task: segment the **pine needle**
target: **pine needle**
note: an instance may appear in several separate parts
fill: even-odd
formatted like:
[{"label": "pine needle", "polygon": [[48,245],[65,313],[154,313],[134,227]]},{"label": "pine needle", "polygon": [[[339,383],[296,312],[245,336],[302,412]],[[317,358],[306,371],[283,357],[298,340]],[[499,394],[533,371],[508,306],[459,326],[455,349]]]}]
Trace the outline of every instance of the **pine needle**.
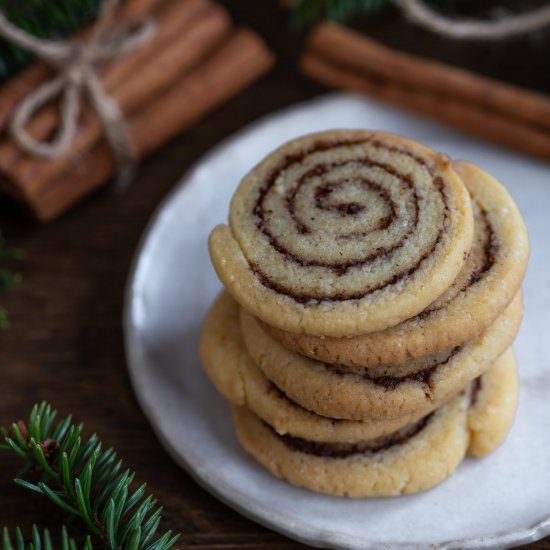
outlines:
[{"label": "pine needle", "polygon": [[291,26],[296,29],[303,29],[322,19],[328,19],[337,22],[344,22],[350,19],[351,17],[360,13],[368,14],[377,12],[391,3],[391,0],[295,0],[293,6],[293,11],[291,19]]},{"label": "pine needle", "polygon": [[[357,15],[367,15],[379,12],[388,6],[394,3],[392,0],[294,0],[293,5],[293,10],[291,18],[291,27],[298,30],[302,30],[323,19],[327,19],[335,22],[342,23],[348,21],[353,17]],[[446,12],[452,12],[465,5],[472,4],[474,0],[426,0],[426,2],[436,9],[440,9]]]},{"label": "pine needle", "polygon": [[[146,485],[141,485],[136,489],[131,488],[135,473],[122,469],[120,460],[112,449],[103,450],[103,446],[96,435],[83,439],[83,424],[75,425],[70,416],[56,421],[57,412],[44,402],[34,406],[27,422],[15,422],[9,429],[1,428],[0,432],[4,435],[5,445],[0,446],[0,450],[12,453],[25,461],[27,472],[39,473],[42,479],[36,482],[26,479],[15,479],[16,484],[33,493],[47,498],[54,505],[64,510],[70,518],[80,520],[87,537],[82,545],[77,546],[75,539],[71,539],[64,528],[61,539],[63,550],[91,549],[95,546],[111,550],[145,549],[150,550],[168,550],[174,546],[180,536],[170,531],[159,535],[158,530],[161,517],[161,508],[151,495],[146,496]],[[36,550],[52,548],[49,531],[41,532],[34,526],[30,541],[25,541],[20,530],[16,529],[13,536],[4,528],[2,539],[2,550]]]},{"label": "pine needle", "polygon": [[[62,38],[71,34],[93,19],[97,11],[101,0],[0,0],[0,9],[14,24],[40,38]],[[8,79],[24,67],[32,60],[32,56],[26,51],[0,38],[0,81]]]},{"label": "pine needle", "polygon": [[[10,272],[4,269],[0,269],[0,293],[9,291],[21,281],[21,276]],[[8,247],[1,232],[0,233],[0,261],[20,260],[23,256],[23,252],[21,250]],[[8,318],[6,310],[0,306],[0,329],[7,328],[8,326]]]}]

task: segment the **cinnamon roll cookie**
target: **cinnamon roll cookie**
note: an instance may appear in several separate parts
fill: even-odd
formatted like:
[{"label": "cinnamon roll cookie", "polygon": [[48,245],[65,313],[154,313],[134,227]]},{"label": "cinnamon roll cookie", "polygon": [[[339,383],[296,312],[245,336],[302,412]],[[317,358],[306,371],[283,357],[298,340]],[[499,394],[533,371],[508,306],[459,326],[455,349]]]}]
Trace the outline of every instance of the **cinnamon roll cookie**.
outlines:
[{"label": "cinnamon roll cookie", "polygon": [[244,405],[281,435],[289,433],[309,440],[342,443],[358,442],[389,434],[421,418],[423,414],[413,414],[407,418],[391,419],[366,422],[334,419],[320,416],[300,406],[289,398],[271,382],[255,364],[246,350],[240,331],[239,322],[239,306],[227,292],[221,292],[207,315],[204,323],[199,346],[199,354],[206,373],[221,394],[235,405]]},{"label": "cinnamon roll cookie", "polygon": [[492,452],[502,444],[509,432],[514,420],[517,405],[518,391],[518,375],[515,358],[511,347],[495,363],[487,372],[472,383],[469,417],[470,442],[468,452],[470,456],[482,457]]},{"label": "cinnamon roll cookie", "polygon": [[525,272],[529,251],[527,232],[522,218],[512,198],[501,184],[481,169],[465,162],[455,162],[454,166],[471,195],[474,215],[474,232],[473,245],[465,265],[449,289],[419,314],[391,328],[350,338],[326,338],[288,332],[264,323],[264,328],[287,348],[324,362],[356,366],[374,366],[399,364],[407,360],[452,349],[477,336],[504,310],[518,291]]},{"label": "cinnamon roll cookie", "polygon": [[517,376],[512,353],[508,352],[480,379],[484,394],[471,397],[479,400],[470,407],[467,392],[460,395],[431,414],[390,434],[360,442],[346,443],[321,442],[277,433],[274,428],[244,407],[234,406],[234,418],[238,436],[245,450],[273,474],[301,487],[326,494],[355,497],[391,496],[418,492],[431,488],[452,474],[467,453],[477,456],[490,452],[499,444],[507,433],[514,415],[517,390]]},{"label": "cinnamon roll cookie", "polygon": [[463,267],[472,243],[473,215],[468,192],[448,159],[412,141],[385,133],[355,130],[315,133],[289,142],[267,157],[243,179],[232,200],[228,225],[216,226],[209,239],[211,258],[218,275],[228,290],[244,308],[265,322],[291,332],[334,337],[355,336],[393,326],[421,312],[447,290]]},{"label": "cinnamon roll cookie", "polygon": [[510,346],[518,331],[522,315],[521,295],[519,293],[505,311],[477,338],[450,351],[420,359],[410,360],[398,366],[363,369],[323,363],[298,354],[285,348],[263,330],[257,320],[244,310],[241,310],[241,325],[246,346],[253,360],[270,380],[293,401],[317,414],[334,418],[357,420],[395,419],[427,414],[449,399],[482,373]]}]

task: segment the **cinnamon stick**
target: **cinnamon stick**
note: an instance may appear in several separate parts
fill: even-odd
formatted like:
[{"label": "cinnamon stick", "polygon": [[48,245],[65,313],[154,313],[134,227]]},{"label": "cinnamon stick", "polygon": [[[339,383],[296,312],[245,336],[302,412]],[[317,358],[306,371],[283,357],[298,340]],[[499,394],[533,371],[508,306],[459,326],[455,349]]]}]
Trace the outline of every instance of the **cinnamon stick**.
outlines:
[{"label": "cinnamon stick", "polygon": [[[226,12],[208,0],[171,0],[162,7],[156,16],[157,31],[153,40],[136,51],[113,62],[103,72],[102,81],[107,93],[111,94],[123,113],[127,115],[159,93],[227,35],[230,27],[230,21]],[[9,138],[0,143],[0,173],[7,175],[16,187],[30,186],[37,189],[48,179],[61,172],[74,155],[79,155],[102,137],[102,129],[99,121],[90,108],[84,107],[79,124],[78,133],[69,151],[55,160],[44,159],[27,155]],[[36,139],[46,139],[58,124],[58,113],[54,105],[44,109],[34,118],[29,126],[29,130]]]},{"label": "cinnamon stick", "polygon": [[[240,29],[220,45],[208,59],[178,80],[165,92],[148,105],[130,117],[130,129],[140,158],[155,150],[218,105],[241,90],[267,71],[272,66],[274,59],[261,38],[250,30]],[[113,175],[115,167],[110,151],[105,143],[100,142],[79,158],[61,175],[51,180],[35,193],[26,195],[26,201],[37,218],[44,221],[54,218],[84,196],[104,184]]]},{"label": "cinnamon stick", "polygon": [[325,59],[313,54],[306,54],[303,58],[301,64],[303,71],[311,77],[331,87],[337,87],[359,92],[410,110],[421,113],[483,138],[541,158],[550,159],[550,134],[529,125],[521,124],[515,119],[478,107],[455,98],[447,98],[444,102],[438,95],[427,93],[422,89],[402,86],[392,81],[381,79],[374,79],[359,73],[329,62]]},{"label": "cinnamon stick", "polygon": [[[4,129],[9,118],[14,108],[26,95],[51,76],[52,71],[48,65],[41,61],[37,61],[12,78],[0,87],[0,130]],[[162,0],[126,0],[122,6],[118,9],[115,18],[115,24],[121,24],[134,19],[138,19],[151,12]],[[89,32],[90,27],[78,33],[78,36],[84,36]]]},{"label": "cinnamon stick", "polygon": [[182,79],[157,102],[145,108],[135,119],[131,120],[132,133],[135,137],[137,150],[140,156],[144,156],[152,152],[168,139],[174,136],[197,120],[206,112],[235,94],[269,70],[274,62],[274,57],[268,49],[261,37],[253,31],[244,28],[238,30],[202,65],[193,72]]},{"label": "cinnamon stick", "polygon": [[437,94],[443,99],[454,98],[463,102],[517,119],[541,128],[550,129],[550,97],[532,92],[461,69],[394,50],[362,34],[332,23],[323,23],[313,30],[308,39],[308,51],[327,61],[344,69],[362,74],[385,78],[404,87],[409,87],[419,92],[424,91],[433,95]]},{"label": "cinnamon stick", "polygon": [[227,13],[211,0],[164,0],[158,8],[150,14],[156,22],[157,29],[154,38],[148,43],[120,59],[107,65],[102,72],[102,82],[108,93],[115,89],[127,78],[139,78],[139,70],[143,69],[143,63],[158,63],[157,56],[159,49],[193,29],[193,25],[202,23],[205,17],[212,16],[218,20],[222,18],[228,23],[230,22]]}]

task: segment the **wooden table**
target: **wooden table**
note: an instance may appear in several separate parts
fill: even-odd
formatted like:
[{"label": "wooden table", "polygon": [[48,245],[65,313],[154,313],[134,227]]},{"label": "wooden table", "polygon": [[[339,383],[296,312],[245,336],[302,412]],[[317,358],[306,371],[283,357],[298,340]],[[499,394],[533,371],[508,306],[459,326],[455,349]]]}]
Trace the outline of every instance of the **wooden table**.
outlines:
[{"label": "wooden table", "polygon": [[[46,399],[60,410],[86,422],[87,430],[97,432],[106,444],[115,447],[140,480],[146,481],[165,509],[163,526],[183,533],[178,548],[242,548],[287,549],[303,547],[240,516],[204,491],[168,457],[155,438],[132,393],[126,369],[121,322],[124,286],[135,248],[146,223],[156,206],[192,163],[223,138],[262,115],[289,104],[321,94],[326,90],[302,77],[295,65],[302,39],[288,32],[287,15],[272,2],[245,0],[224,1],[238,22],[260,29],[278,56],[279,63],[270,75],[202,121],[144,163],[138,179],[127,193],[121,196],[107,189],[50,225],[41,226],[31,221],[14,203],[0,200],[1,227],[10,242],[26,250],[26,257],[18,267],[24,278],[20,288],[1,299],[10,312],[11,328],[0,334],[0,425],[26,417],[33,403]],[[394,45],[426,53],[550,93],[550,77],[546,65],[549,40],[536,37],[507,46],[466,45],[448,42],[404,25],[392,11],[362,24],[368,31]],[[63,517],[42,498],[31,496],[10,482],[19,466],[11,456],[0,456],[0,525],[30,527],[33,521],[56,529]],[[528,547],[541,550],[550,548],[550,539]]]}]

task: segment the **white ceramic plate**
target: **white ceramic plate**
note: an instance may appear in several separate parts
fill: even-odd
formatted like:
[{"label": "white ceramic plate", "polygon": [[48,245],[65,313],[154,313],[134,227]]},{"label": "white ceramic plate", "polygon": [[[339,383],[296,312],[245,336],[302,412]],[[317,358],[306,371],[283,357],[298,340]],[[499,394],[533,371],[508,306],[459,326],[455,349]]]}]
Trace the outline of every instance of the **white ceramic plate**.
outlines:
[{"label": "white ceramic plate", "polygon": [[[243,514],[290,537],[316,546],[354,549],[471,548],[505,548],[539,539],[550,532],[550,166],[478,141],[440,125],[351,95],[336,94],[283,110],[258,121],[222,143],[195,165],[160,207],[142,241],[128,285],[125,318],[126,346],[130,373],[139,401],[164,447],[203,487]],[[220,286],[208,259],[207,236],[214,225],[226,220],[230,198],[241,177],[265,154],[288,139],[316,130],[349,127],[379,128],[409,136],[455,158],[469,160],[486,168],[508,186],[525,216],[530,233],[532,252],[524,293],[526,316],[516,345],[521,377],[520,403],[515,426],[505,445],[485,460],[466,460],[450,479],[426,493],[405,497],[355,500],[320,495],[293,487],[269,474],[241,450],[234,434],[228,404],[218,395],[201,370],[196,351],[201,322]]]}]

